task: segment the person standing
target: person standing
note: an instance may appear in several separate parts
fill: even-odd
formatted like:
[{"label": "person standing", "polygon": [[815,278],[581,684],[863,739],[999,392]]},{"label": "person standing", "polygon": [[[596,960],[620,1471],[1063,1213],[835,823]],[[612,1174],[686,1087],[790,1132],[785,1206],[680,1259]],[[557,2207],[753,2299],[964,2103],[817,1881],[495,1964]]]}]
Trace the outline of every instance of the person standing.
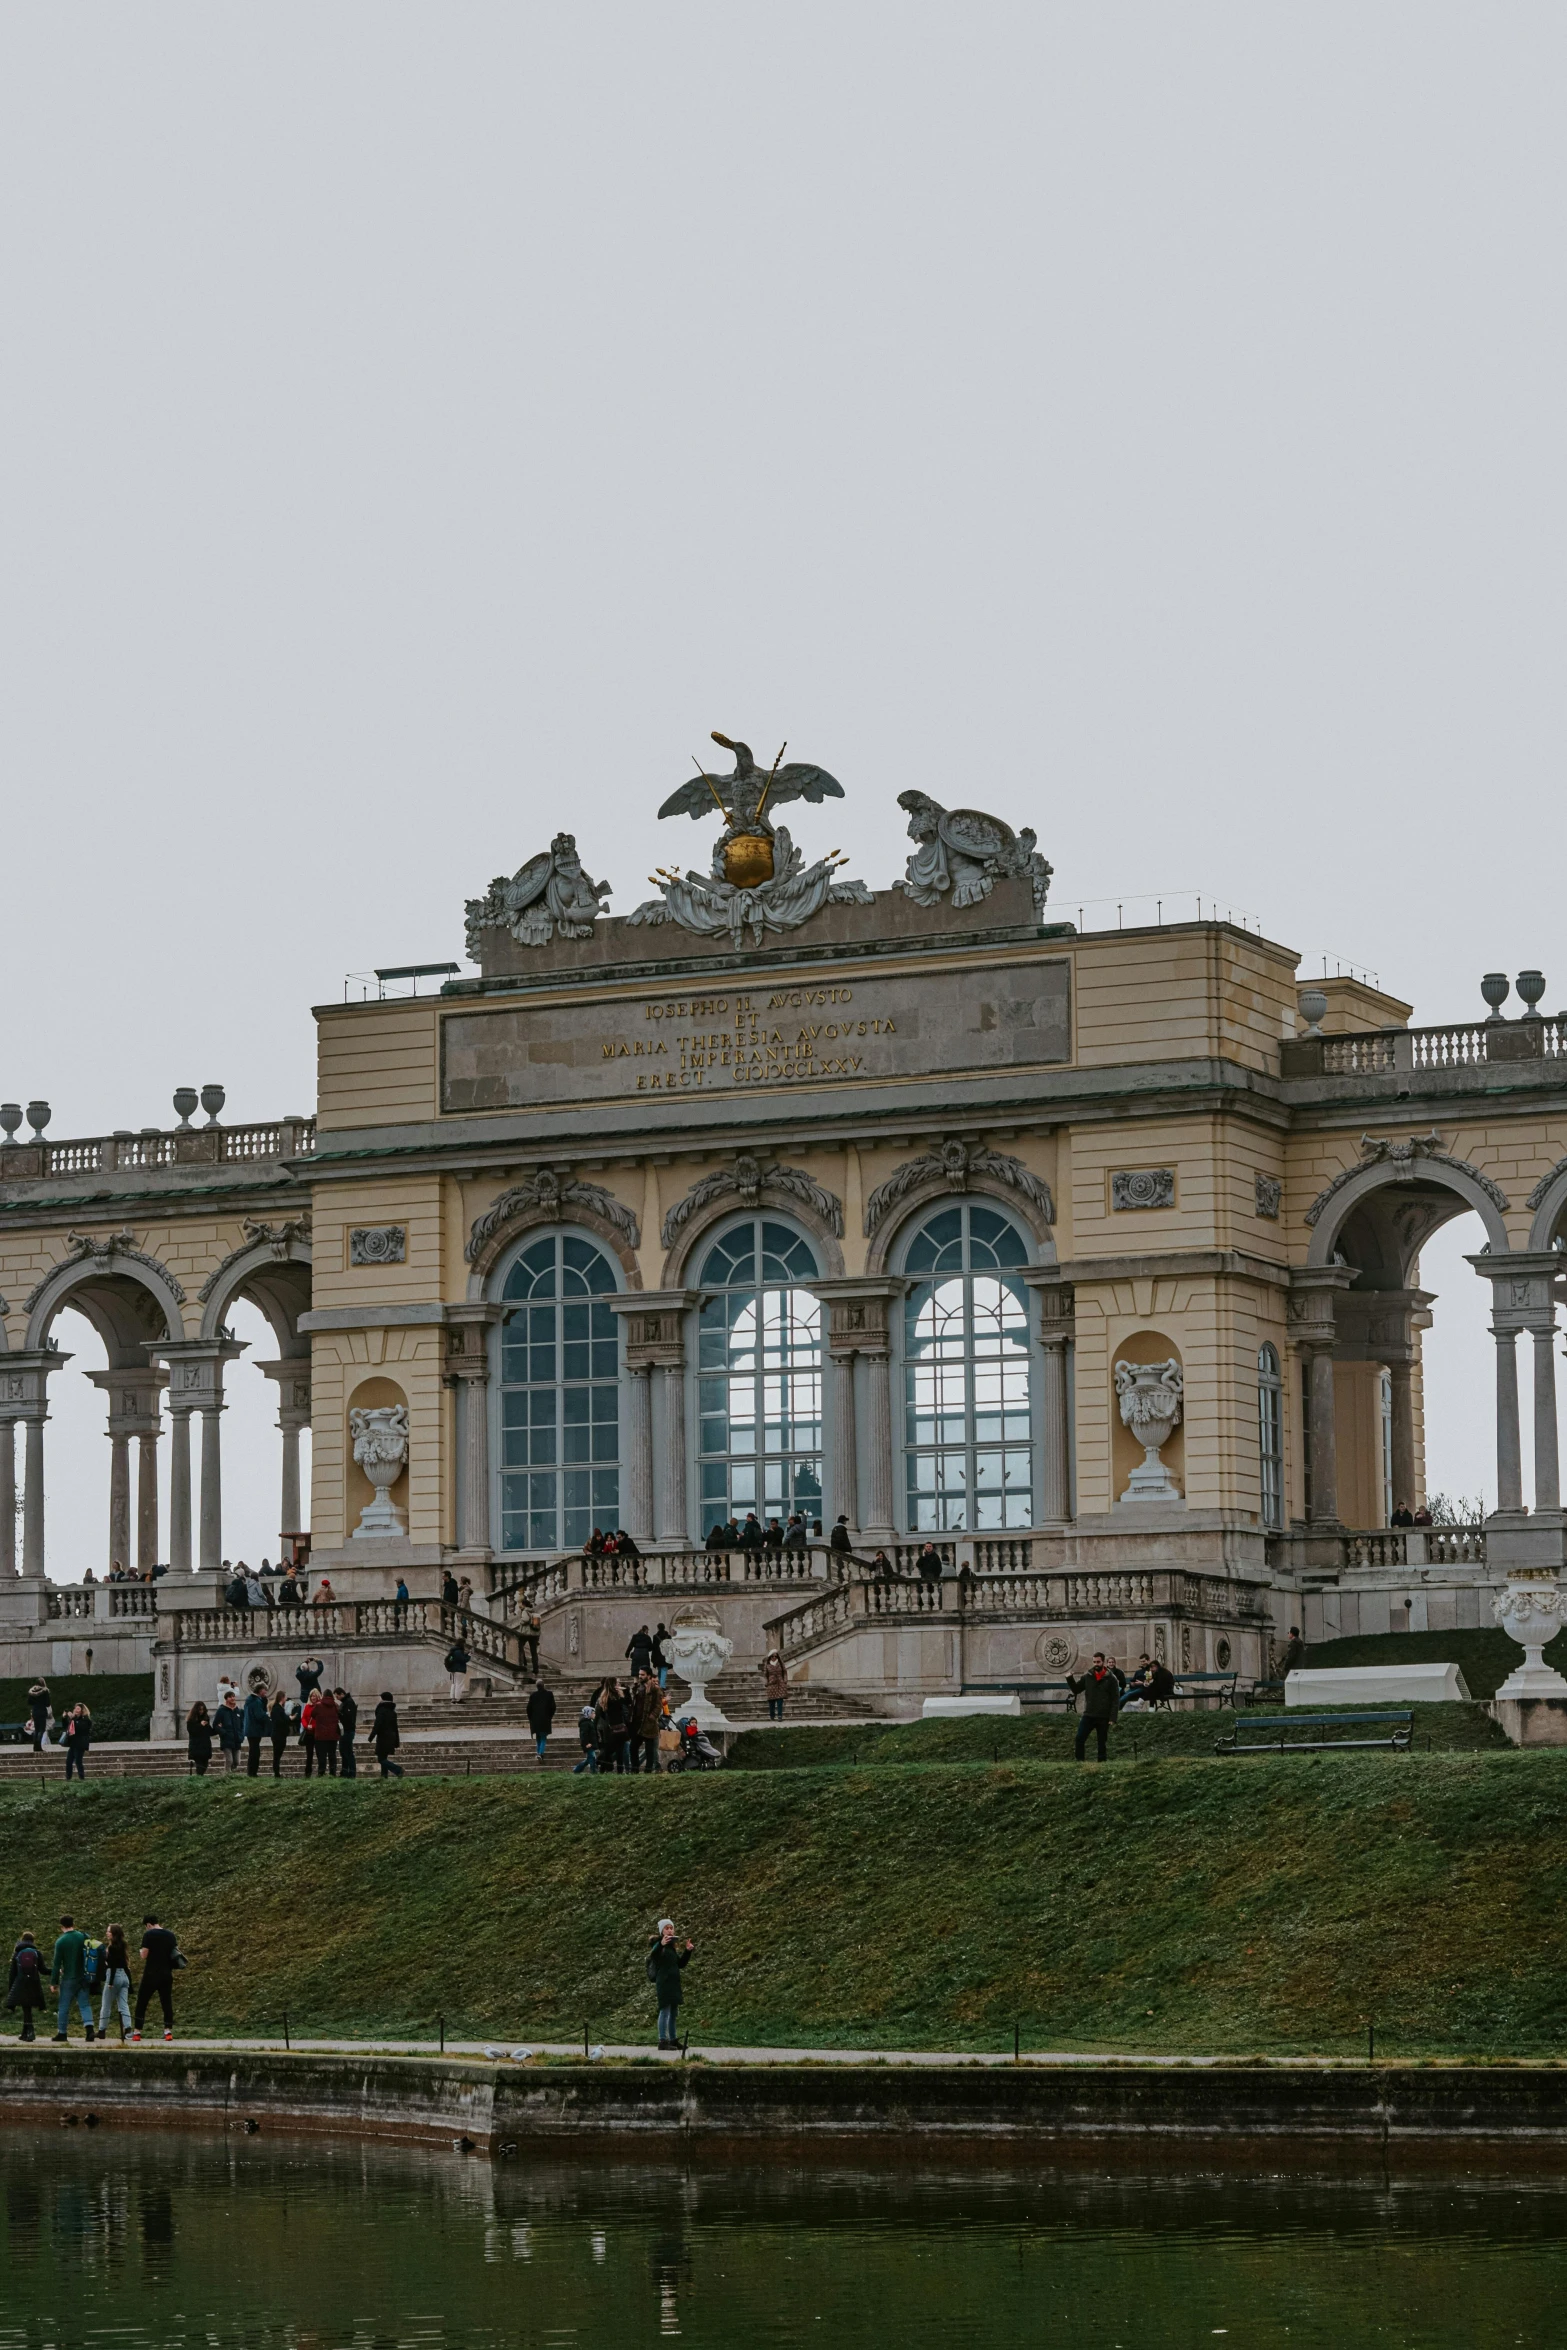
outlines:
[{"label": "person standing", "polygon": [[637,1676],[631,1692],[631,1721],[630,1760],[632,1773],[654,1774],[658,1772],[658,1738],[662,1709],[660,1693],[650,1668],[644,1669]]},{"label": "person standing", "polygon": [[660,1920],[646,1962],[647,1979],[654,1987],[658,2002],[658,2046],[661,2051],[679,2047],[678,2011],[683,1999],[683,1973],[694,1952],[694,1942],[688,1938],[683,1949],[677,1944],[673,1920],[666,1917]]},{"label": "person standing", "polygon": [[538,1764],[545,1764],[548,1738],[556,1710],[556,1700],[553,1693],[540,1678],[527,1698],[526,1711],[530,1732],[534,1739]]},{"label": "person standing", "polygon": [[315,1751],[315,1722],[319,1691],[313,1691],[306,1696],[302,1705],[299,1720],[299,1734],[304,1756],[304,1774],[307,1780],[312,1776]]},{"label": "person standing", "polygon": [[536,1678],[540,1671],[540,1649],[541,1619],[537,1613],[530,1613],[519,1633],[519,1647],[523,1664]]},{"label": "person standing", "polygon": [[391,1691],[383,1691],[374,1712],[372,1727],[372,1742],[382,1778],[394,1777],[401,1779],[404,1775],[403,1768],[393,1758],[401,1742],[395,1702]]},{"label": "person standing", "polygon": [[645,1624],[633,1634],[624,1652],[630,1664],[633,1680],[650,1668],[653,1644],[652,1636]]},{"label": "person standing", "polygon": [[295,1676],[298,1685],[301,1707],[312,1693],[321,1687],[324,1664],[320,1657],[305,1657],[296,1669]]},{"label": "person standing", "polygon": [[444,1666],[450,1677],[449,1697],[453,1704],[466,1700],[470,1654],[459,1635],[444,1657]]},{"label": "person standing", "polygon": [[1291,1626],[1287,1643],[1280,1662],[1278,1677],[1286,1680],[1291,1673],[1303,1669],[1306,1662],[1307,1649],[1298,1626]]},{"label": "person standing", "polygon": [[68,1782],[74,1772],[78,1779],[85,1779],[85,1757],[91,1741],[91,1714],[85,1703],[80,1702],[69,1709],[63,1726],[61,1742],[65,1749],[65,1775]]},{"label": "person standing", "polygon": [[663,1645],[670,1636],[665,1623],[660,1618],[653,1635],[651,1658],[652,1667],[656,1675],[658,1688],[662,1691],[667,1685],[669,1666],[668,1658]]},{"label": "person standing", "polygon": [[852,1543],[846,1514],[839,1514],[829,1536],[829,1547],[834,1553],[845,1554],[852,1552]]},{"label": "person standing", "polygon": [[596,1701],[588,1701],[580,1709],[577,1724],[581,1758],[573,1768],[573,1775],[596,1774],[598,1767],[596,1739]]},{"label": "person standing", "polygon": [[188,1756],[195,1775],[204,1776],[208,1770],[213,1744],[213,1732],[210,1716],[205,1702],[198,1699],[193,1704],[186,1717]]},{"label": "person standing", "polygon": [[259,1775],[262,1746],[269,1736],[270,1711],[264,1690],[254,1687],[247,1697],[242,1713],[242,1730],[247,1749],[247,1775],[255,1779]]},{"label": "person standing", "polygon": [[775,1648],[768,1651],[763,1667],[764,1685],[767,1703],[768,1719],[776,1721],[783,1721],[789,1682],[787,1670],[780,1652]]},{"label": "person standing", "polygon": [[111,1922],[106,1931],[102,1962],[103,1968],[98,2034],[100,2041],[107,2038],[111,2009],[117,2007],[121,2042],[125,2042],[132,2028],[130,2001],[130,1959],[123,1926]]},{"label": "person standing", "polygon": [[244,1733],[244,1717],[232,1686],[226,1692],[217,1712],[215,1726],[217,1738],[224,1755],[226,1769],[230,1772],[237,1772]]},{"label": "person standing", "polygon": [[628,1768],[627,1745],[630,1732],[630,1710],[625,1694],[617,1680],[612,1678],[606,1682],[598,1716],[599,1752],[599,1772],[624,1774]]},{"label": "person standing", "polygon": [[1120,1702],[1120,1685],[1103,1652],[1095,1652],[1091,1672],[1081,1677],[1068,1676],[1067,1684],[1074,1697],[1082,1697],[1082,1708],[1075,1739],[1075,1759],[1080,1762],[1084,1759],[1086,1744],[1091,1729],[1097,1738],[1097,1761],[1104,1763],[1107,1757],[1107,1732],[1118,1717]]},{"label": "person standing", "polygon": [[47,1681],[40,1679],[29,1688],[28,1703],[34,1753],[41,1751],[45,1741],[52,1708]]},{"label": "person standing", "polygon": [[11,1957],[6,2005],[22,2016],[21,2041],[36,2040],[34,2017],[45,2005],[42,1961],[33,1933],[24,1930],[20,1935]]},{"label": "person standing", "polygon": [[357,1762],[354,1747],[358,1717],[357,1702],[349,1692],[340,1688],[333,1692],[338,1712],[338,1747],[341,1775],[345,1778],[355,1778],[357,1774]]},{"label": "person standing", "polygon": [[51,1988],[58,1992],[57,2029],[53,2037],[58,2043],[67,2041],[69,2012],[73,2001],[78,2005],[89,2043],[95,2039],[91,2002],[86,1979],[86,1935],[74,1926],[73,1916],[67,1914],[60,1917],[61,1932],[54,1946],[51,1969]]},{"label": "person standing", "polygon": [[330,1690],[322,1689],[312,1698],[315,1767],[318,1777],[338,1776],[340,1719],[336,1698]]},{"label": "person standing", "polygon": [[143,1973],[137,1995],[132,2039],[140,2041],[146,2009],[153,1995],[158,1999],[164,2023],[164,2040],[173,2040],[172,1986],[174,1967],[179,1961],[177,1941],[173,1932],[163,1927],[155,1913],[144,1916],[140,1954],[143,1964]]},{"label": "person standing", "polygon": [[282,1777],[282,1758],[290,1737],[292,1726],[287,1708],[280,1689],[274,1693],[268,1717],[268,1727],[272,1753],[272,1775],[276,1780]]}]

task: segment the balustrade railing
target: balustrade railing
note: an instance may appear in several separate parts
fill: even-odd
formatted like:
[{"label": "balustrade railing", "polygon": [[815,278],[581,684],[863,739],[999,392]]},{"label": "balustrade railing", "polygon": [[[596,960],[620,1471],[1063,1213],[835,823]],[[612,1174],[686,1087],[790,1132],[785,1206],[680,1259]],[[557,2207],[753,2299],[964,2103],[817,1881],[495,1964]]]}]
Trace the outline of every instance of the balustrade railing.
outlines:
[{"label": "balustrade railing", "polygon": [[158,1597],[156,1587],[148,1585],[110,1585],[104,1593],[108,1603],[108,1614],[111,1619],[140,1619],[155,1618],[158,1611]]},{"label": "balustrade railing", "polygon": [[767,1620],[765,1630],[787,1661],[859,1624],[928,1618],[1045,1621],[1175,1612],[1238,1622],[1264,1622],[1267,1611],[1260,1586],[1166,1570],[1077,1574],[1033,1570],[950,1574],[940,1580],[905,1576],[856,1580]]},{"label": "balustrade railing", "polygon": [[790,1589],[810,1581],[847,1579],[851,1562],[825,1545],[813,1545],[808,1552],[767,1550],[648,1552],[629,1557],[574,1553],[499,1574],[490,1594],[492,1608],[499,1605],[506,1621],[552,1609],[580,1592],[651,1591],[757,1588]]},{"label": "balustrade railing", "polygon": [[1439,1566],[1485,1565],[1486,1558],[1486,1536],[1483,1524],[1466,1525],[1352,1530],[1343,1537],[1343,1559],[1346,1569],[1372,1569]]},{"label": "balustrade railing", "polygon": [[311,1156],[315,1150],[315,1119],[285,1119],[249,1125],[204,1127],[48,1141],[40,1137],[26,1143],[12,1141],[0,1144],[0,1179],[18,1180],[72,1177],[90,1173],[143,1172],[177,1167],[234,1164]]},{"label": "balustrade railing", "polygon": [[355,1640],[419,1637],[449,1646],[460,1638],[470,1655],[520,1671],[522,1646],[512,1626],[433,1600],[384,1598],[357,1602],[344,1601],[265,1610],[227,1608],[172,1608],[163,1610],[172,1620],[174,1644],[181,1646],[255,1647],[286,1643],[293,1648]]},{"label": "balustrade railing", "polygon": [[1319,1039],[1297,1038],[1288,1043],[1292,1057],[1307,1045],[1319,1046],[1321,1074],[1335,1076],[1471,1067],[1500,1062],[1567,1057],[1567,1016],[1556,1015],[1327,1036]]}]

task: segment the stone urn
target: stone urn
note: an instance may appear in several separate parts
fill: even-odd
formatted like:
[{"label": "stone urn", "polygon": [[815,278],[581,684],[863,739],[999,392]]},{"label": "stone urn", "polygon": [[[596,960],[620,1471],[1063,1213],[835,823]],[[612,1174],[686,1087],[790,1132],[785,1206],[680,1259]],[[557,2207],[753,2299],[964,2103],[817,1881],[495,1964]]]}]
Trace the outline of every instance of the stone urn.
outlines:
[{"label": "stone urn", "polygon": [[703,1730],[728,1730],[731,1726],[721,1709],[706,1698],[706,1684],[723,1672],[733,1651],[733,1642],[712,1622],[689,1622],[677,1625],[663,1643],[673,1672],[690,1685],[690,1699],[672,1709],[676,1719],[692,1715]]},{"label": "stone urn", "polygon": [[1145,1451],[1145,1459],[1132,1473],[1120,1502],[1179,1502],[1182,1496],[1160,1457],[1160,1449],[1181,1418],[1184,1381],[1180,1363],[1173,1358],[1160,1363],[1134,1363],[1124,1360],[1115,1364],[1114,1377],[1122,1422]]},{"label": "stone urn", "polygon": [[389,1499],[390,1489],[397,1481],[408,1458],[409,1428],[407,1405],[356,1409],[348,1415],[353,1455],[374,1488],[374,1500],[364,1508],[353,1538],[383,1538],[406,1539],[406,1520]]},{"label": "stone urn", "polygon": [[1526,1570],[1514,1574],[1492,1601],[1497,1623],[1524,1648],[1524,1660],[1496,1690],[1496,1699],[1541,1698],[1567,1699],[1567,1679],[1543,1662],[1542,1649],[1567,1625],[1567,1594],[1548,1570],[1531,1575]]}]

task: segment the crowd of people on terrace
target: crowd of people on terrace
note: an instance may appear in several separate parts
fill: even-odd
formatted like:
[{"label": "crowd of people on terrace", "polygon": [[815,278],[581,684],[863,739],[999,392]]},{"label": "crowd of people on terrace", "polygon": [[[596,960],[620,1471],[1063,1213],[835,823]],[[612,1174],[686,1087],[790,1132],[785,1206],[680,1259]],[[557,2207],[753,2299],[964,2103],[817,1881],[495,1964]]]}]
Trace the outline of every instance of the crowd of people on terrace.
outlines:
[{"label": "crowd of people on terrace", "polygon": [[[206,1776],[216,1750],[229,1773],[238,1773],[243,1754],[247,1776],[260,1777],[263,1755],[269,1753],[272,1779],[284,1777],[284,1759],[292,1747],[301,1751],[304,1777],[357,1777],[360,1706],[347,1687],[326,1685],[323,1659],[306,1656],[294,1671],[299,1694],[287,1697],[281,1688],[241,1690],[227,1674],[220,1675],[218,1700],[212,1708],[197,1698],[185,1716],[187,1752],[195,1776]],[[403,1767],[395,1758],[402,1741],[394,1694],[384,1690],[372,1712],[369,1743],[383,1778],[402,1778]]]}]

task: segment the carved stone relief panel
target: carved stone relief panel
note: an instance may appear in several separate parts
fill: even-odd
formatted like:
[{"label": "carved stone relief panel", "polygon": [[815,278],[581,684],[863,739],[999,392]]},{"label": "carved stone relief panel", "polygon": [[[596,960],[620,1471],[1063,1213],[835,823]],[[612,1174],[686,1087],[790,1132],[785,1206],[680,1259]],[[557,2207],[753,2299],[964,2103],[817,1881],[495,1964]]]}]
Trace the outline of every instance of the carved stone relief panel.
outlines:
[{"label": "carved stone relief panel", "polygon": [[372,1266],[404,1263],[406,1259],[406,1228],[400,1225],[350,1228],[349,1237],[349,1261],[351,1266]]},{"label": "carved stone relief panel", "polygon": [[1267,1220],[1279,1220],[1282,1195],[1282,1183],[1278,1180],[1259,1173],[1254,1175],[1255,1193],[1255,1213],[1259,1218]]},{"label": "carved stone relief panel", "polygon": [[1175,1172],[1168,1168],[1114,1171],[1111,1176],[1111,1205],[1113,1211],[1164,1209],[1175,1207]]}]

